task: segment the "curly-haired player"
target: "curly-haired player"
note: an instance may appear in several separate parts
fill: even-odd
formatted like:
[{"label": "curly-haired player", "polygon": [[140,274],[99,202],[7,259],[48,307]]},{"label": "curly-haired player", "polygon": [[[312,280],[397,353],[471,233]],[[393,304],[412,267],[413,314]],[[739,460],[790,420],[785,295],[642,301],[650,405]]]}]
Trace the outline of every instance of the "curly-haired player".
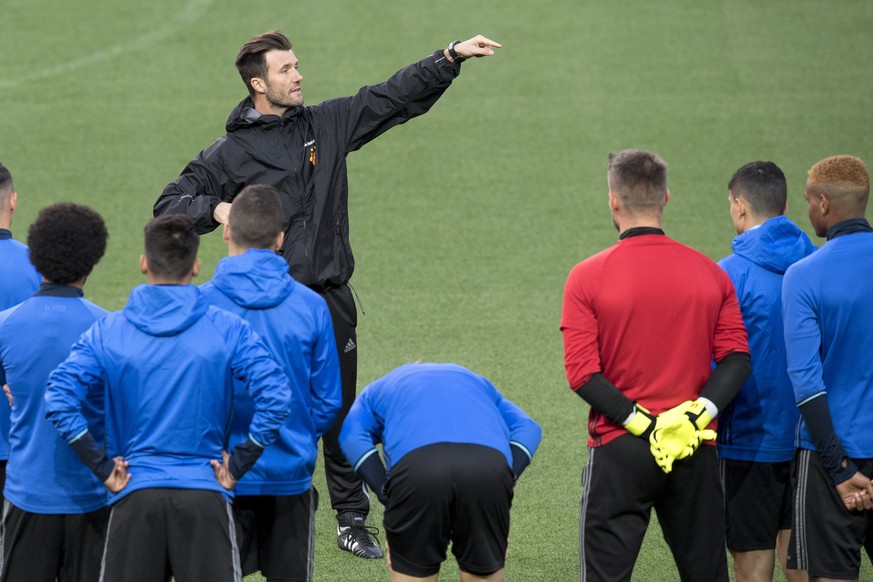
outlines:
[{"label": "curly-haired player", "polygon": [[[98,580],[105,531],[108,518],[108,493],[102,482],[88,470],[45,417],[44,389],[51,371],[67,357],[73,344],[79,336],[107,312],[83,297],[84,282],[104,253],[108,234],[103,219],[92,209],[77,204],[61,203],[43,209],[29,229],[28,242],[31,259],[43,275],[43,283],[35,295],[0,315],[0,377],[5,375],[12,401],[8,474],[4,494],[6,501],[2,534],[2,580],[55,581],[64,571],[68,579],[87,581]],[[97,439],[103,439],[105,423],[95,407],[83,410]]]}]

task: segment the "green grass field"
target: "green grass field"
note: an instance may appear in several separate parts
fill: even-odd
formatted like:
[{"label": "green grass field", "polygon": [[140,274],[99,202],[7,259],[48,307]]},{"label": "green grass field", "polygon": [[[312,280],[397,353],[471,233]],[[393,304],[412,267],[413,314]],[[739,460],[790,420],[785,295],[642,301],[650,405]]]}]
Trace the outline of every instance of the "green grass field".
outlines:
[{"label": "green grass field", "polygon": [[[39,208],[62,199],[89,204],[106,217],[111,235],[108,253],[87,284],[87,296],[108,308],[121,309],[131,287],[144,281],[137,269],[142,230],[157,196],[195,154],[223,134],[225,118],[245,92],[232,63],[242,42],[273,27],[288,32],[301,63],[307,104],[350,93],[451,42],[481,33],[505,45],[495,58],[465,63],[461,77],[429,114],[390,132],[349,158],[352,241],[358,266],[352,282],[362,302],[359,331],[361,385],[410,360],[456,361],[484,374],[543,425],[544,437],[540,452],[516,489],[507,575],[513,582],[578,580],[577,528],[587,409],[566,387],[558,325],[564,279],[572,265],[617,240],[607,211],[605,173],[607,152],[632,146],[657,151],[669,162],[672,198],[666,212],[667,233],[717,259],[728,253],[732,233],[725,186],[736,167],[755,159],[775,160],[789,176],[789,215],[808,230],[802,191],[808,167],[825,156],[850,152],[873,164],[873,42],[873,3],[865,1],[736,1],[604,2],[569,0],[478,2],[467,6],[442,2],[219,2],[215,0],[153,0],[144,4],[101,0],[5,0],[0,14],[0,160],[13,171],[20,207],[12,231],[21,240]],[[336,550],[334,526],[320,465],[316,483],[323,493],[316,558],[317,581],[387,580],[383,561],[364,562]],[[675,567],[654,521],[633,577],[640,581],[676,581]],[[203,238],[203,282],[225,250],[218,233]],[[457,567],[447,562],[443,578],[455,579]],[[861,577],[873,581],[873,570],[866,564]],[[370,522],[381,524],[381,510],[374,509]]]}]

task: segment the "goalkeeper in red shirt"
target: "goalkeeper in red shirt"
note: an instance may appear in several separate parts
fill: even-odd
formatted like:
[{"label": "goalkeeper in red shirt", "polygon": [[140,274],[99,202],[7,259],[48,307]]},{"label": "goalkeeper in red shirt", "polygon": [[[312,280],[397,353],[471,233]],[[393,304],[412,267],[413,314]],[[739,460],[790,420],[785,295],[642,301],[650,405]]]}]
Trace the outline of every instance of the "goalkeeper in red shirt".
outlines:
[{"label": "goalkeeper in red shirt", "polygon": [[609,206],[620,238],[616,244],[574,266],[565,286],[561,325],[564,341],[566,374],[571,388],[590,405],[587,465],[584,469],[580,521],[580,563],[582,580],[629,580],[654,507],[665,539],[672,552],[682,580],[727,581],[723,499],[714,444],[714,418],[734,397],[750,371],[747,337],[734,289],[728,275],[704,255],[667,237],[661,227],[663,209],[669,199],[665,162],[652,152],[629,149],[609,156]]}]

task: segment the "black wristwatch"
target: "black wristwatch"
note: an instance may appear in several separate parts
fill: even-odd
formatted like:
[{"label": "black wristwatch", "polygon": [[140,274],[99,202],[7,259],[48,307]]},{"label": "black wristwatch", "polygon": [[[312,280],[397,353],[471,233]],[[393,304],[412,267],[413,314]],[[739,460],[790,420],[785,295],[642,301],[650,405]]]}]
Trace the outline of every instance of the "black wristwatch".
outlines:
[{"label": "black wristwatch", "polygon": [[447,50],[453,61],[458,62],[462,62],[466,59],[455,51],[455,46],[461,42],[460,40],[453,41],[447,46]]}]

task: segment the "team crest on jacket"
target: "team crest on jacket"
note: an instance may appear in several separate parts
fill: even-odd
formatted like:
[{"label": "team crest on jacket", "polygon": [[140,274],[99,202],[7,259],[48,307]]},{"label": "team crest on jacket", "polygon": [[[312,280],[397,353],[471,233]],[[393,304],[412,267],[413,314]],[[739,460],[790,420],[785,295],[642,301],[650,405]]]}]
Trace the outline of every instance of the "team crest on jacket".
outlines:
[{"label": "team crest on jacket", "polygon": [[314,166],[316,163],[316,147],[317,146],[313,145],[309,147],[309,160],[310,164]]}]

